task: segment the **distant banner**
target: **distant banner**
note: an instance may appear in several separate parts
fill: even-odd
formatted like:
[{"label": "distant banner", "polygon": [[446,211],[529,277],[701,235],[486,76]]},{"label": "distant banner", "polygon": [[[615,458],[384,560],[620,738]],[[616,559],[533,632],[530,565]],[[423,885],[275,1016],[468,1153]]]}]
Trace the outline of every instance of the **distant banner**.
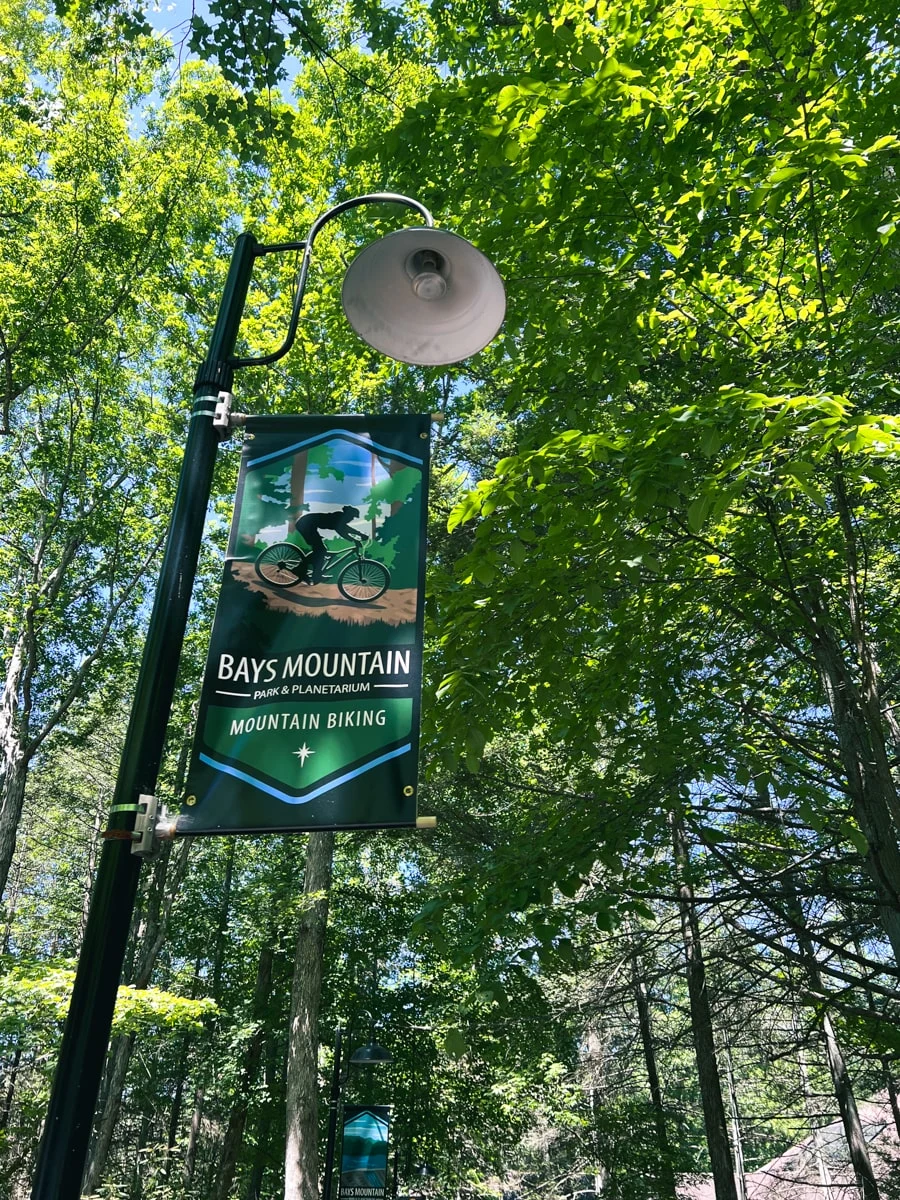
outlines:
[{"label": "distant banner", "polygon": [[388,1192],[388,1151],[390,1108],[386,1106],[344,1106],[341,1161],[338,1200],[385,1200]]},{"label": "distant banner", "polygon": [[415,824],[430,416],[260,417],[247,421],[233,520],[201,697],[193,755],[177,829],[180,834],[251,832],[400,826]]}]

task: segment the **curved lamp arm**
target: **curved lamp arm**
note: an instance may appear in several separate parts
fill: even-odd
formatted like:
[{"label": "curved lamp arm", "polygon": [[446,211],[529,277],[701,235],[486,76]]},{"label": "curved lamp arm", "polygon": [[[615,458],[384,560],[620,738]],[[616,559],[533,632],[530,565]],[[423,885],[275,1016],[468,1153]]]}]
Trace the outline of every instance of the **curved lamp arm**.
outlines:
[{"label": "curved lamp arm", "polygon": [[372,193],[350,199],[336,205],[315,220],[305,241],[284,243],[255,247],[255,257],[287,250],[302,250],[303,254],[287,336],[279,349],[267,355],[243,358],[229,358],[228,365],[232,369],[250,366],[263,366],[272,364],[286,355],[294,343],[308,275],[314,241],[322,227],[332,219],[356,207],[366,204],[397,203],[413,209],[421,215],[429,228],[434,226],[432,215],[421,203],[404,195],[392,193]]}]

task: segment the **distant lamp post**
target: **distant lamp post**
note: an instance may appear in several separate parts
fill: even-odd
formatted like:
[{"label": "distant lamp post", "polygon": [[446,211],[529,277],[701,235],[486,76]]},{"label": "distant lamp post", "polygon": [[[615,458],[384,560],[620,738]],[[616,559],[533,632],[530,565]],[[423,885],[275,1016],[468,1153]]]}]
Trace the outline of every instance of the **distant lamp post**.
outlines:
[{"label": "distant lamp post", "polygon": [[[323,1200],[331,1200],[333,1184],[334,1166],[338,1113],[340,1106],[342,1081],[341,1074],[343,1031],[341,1026],[337,1027],[335,1041],[331,1091],[329,1099],[329,1113],[323,1179]],[[393,1057],[389,1051],[374,1041],[374,1030],[367,1044],[358,1048],[350,1055],[349,1066],[363,1066],[367,1067],[385,1065],[393,1062]]]},{"label": "distant lamp post", "polygon": [[350,1058],[351,1065],[361,1065],[366,1066],[393,1063],[393,1056],[384,1047],[373,1041],[354,1051]]},{"label": "distant lamp post", "polygon": [[429,1163],[421,1161],[413,1168],[412,1178],[415,1182],[415,1187],[410,1187],[410,1200],[425,1200],[425,1196],[432,1195],[429,1183],[437,1177],[437,1171]]},{"label": "distant lamp post", "polygon": [[[285,356],[295,340],[315,238],[326,223],[361,204],[398,204],[414,210],[425,224],[389,234],[363,250],[349,267],[343,286],[343,307],[352,326],[370,346],[399,361],[428,366],[455,363],[483,349],[498,332],[505,313],[504,287],[491,263],[462,237],[434,229],[430,212],[415,199],[392,193],[372,193],[334,205],[313,223],[305,241],[263,245],[249,232],[238,236],[208,351],[198,371],[186,445],[109,818],[33,1180],[32,1200],[78,1200],[142,862],[156,847],[156,788],[209,499],[217,448],[240,418],[230,410],[236,369],[270,365]],[[254,265],[260,257],[283,252],[303,252],[287,334],[277,351],[252,357],[236,357],[234,352]]]}]

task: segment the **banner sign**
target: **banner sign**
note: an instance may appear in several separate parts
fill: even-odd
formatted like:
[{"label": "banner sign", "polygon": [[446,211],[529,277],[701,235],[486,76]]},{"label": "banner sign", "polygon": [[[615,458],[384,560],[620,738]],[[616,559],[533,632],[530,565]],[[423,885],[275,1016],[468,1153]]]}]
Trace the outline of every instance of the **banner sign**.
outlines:
[{"label": "banner sign", "polygon": [[194,748],[177,829],[178,834],[252,832],[401,826],[415,824],[430,416],[259,417],[247,421],[234,514],[200,702]]},{"label": "banner sign", "polygon": [[384,1200],[388,1192],[388,1140],[390,1116],[390,1106],[344,1106],[341,1166],[339,1181],[338,1200]]}]

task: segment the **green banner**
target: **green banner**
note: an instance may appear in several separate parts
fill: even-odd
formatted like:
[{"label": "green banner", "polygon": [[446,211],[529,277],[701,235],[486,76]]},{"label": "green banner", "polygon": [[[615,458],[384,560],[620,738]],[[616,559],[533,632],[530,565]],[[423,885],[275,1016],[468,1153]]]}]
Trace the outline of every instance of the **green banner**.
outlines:
[{"label": "green banner", "polygon": [[235,508],[202,691],[193,753],[177,830],[182,834],[399,826],[415,824],[430,416],[260,417],[247,421]]},{"label": "green banner", "polygon": [[388,1190],[388,1151],[390,1106],[350,1106],[344,1107],[341,1159],[338,1200],[385,1200]]}]

